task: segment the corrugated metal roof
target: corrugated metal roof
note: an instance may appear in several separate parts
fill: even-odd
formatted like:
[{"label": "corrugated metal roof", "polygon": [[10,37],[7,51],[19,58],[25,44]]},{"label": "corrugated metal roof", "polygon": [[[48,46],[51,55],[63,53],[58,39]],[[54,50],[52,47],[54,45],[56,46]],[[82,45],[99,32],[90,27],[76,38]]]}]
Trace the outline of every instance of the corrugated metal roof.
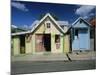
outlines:
[{"label": "corrugated metal roof", "polygon": [[57,21],[59,25],[69,25],[68,21]]},{"label": "corrugated metal roof", "polygon": [[39,24],[39,20],[35,20],[29,28],[30,29],[32,29],[38,22]]},{"label": "corrugated metal roof", "polygon": [[[62,26],[62,25],[65,26],[69,26],[69,25],[68,21],[56,21],[58,24]],[[38,22],[39,24],[39,20],[35,20],[31,26],[30,27],[30,28],[34,27]]]}]

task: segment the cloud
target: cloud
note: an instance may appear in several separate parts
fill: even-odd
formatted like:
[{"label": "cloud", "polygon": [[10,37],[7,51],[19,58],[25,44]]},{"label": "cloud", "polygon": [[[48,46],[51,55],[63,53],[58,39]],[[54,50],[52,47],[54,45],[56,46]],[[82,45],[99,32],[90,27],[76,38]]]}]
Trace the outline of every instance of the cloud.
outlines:
[{"label": "cloud", "polygon": [[12,28],[19,28],[15,25],[11,25]]},{"label": "cloud", "polygon": [[26,25],[23,25],[23,28],[28,28],[30,26]]},{"label": "cloud", "polygon": [[28,10],[25,5],[25,4],[18,2],[11,2],[11,5],[16,8],[23,11],[28,11]]},{"label": "cloud", "polygon": [[29,30],[29,26],[27,25],[23,25],[19,28],[21,28],[25,30]]},{"label": "cloud", "polygon": [[94,14],[90,12],[96,7],[94,6],[87,5],[83,6],[84,5],[80,6],[80,7],[76,9],[75,14],[76,14],[84,18],[88,18],[89,16],[93,16]]},{"label": "cloud", "polygon": [[82,18],[87,19],[94,16],[96,14],[93,13],[91,13],[87,15]]},{"label": "cloud", "polygon": [[90,16],[94,16],[95,14],[94,13],[90,13]]}]

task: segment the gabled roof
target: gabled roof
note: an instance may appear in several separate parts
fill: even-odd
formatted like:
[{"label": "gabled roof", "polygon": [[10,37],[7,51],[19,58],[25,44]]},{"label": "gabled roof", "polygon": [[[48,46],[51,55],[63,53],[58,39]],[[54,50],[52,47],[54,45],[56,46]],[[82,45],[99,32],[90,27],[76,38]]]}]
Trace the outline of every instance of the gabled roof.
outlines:
[{"label": "gabled roof", "polygon": [[81,19],[83,21],[90,27],[91,27],[91,24],[89,23],[81,17],[80,17],[75,21],[74,21],[67,31],[66,33],[70,31],[73,26]]},{"label": "gabled roof", "polygon": [[84,21],[88,26],[91,26],[91,24],[90,24],[85,20],[81,17],[79,17],[76,21],[72,23],[72,27],[80,20]]},{"label": "gabled roof", "polygon": [[63,33],[67,32],[63,30],[60,26],[55,20],[48,12],[39,22],[35,25],[32,29],[25,32],[13,33],[10,35],[20,35],[30,33],[34,31],[40,24],[40,23],[46,19],[48,17],[56,24],[54,25],[58,25],[57,26],[61,31]]}]

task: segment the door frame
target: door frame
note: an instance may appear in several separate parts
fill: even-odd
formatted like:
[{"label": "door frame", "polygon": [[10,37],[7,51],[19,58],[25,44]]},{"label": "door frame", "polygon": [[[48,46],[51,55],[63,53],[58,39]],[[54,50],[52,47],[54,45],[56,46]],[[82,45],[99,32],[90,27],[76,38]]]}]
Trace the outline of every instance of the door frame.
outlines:
[{"label": "door frame", "polygon": [[[36,52],[51,52],[51,34],[40,34],[36,33],[35,35],[35,48]],[[37,50],[36,46],[37,38],[36,38],[38,35],[42,35],[42,39],[43,47],[44,50],[40,51]],[[44,37],[45,36],[48,35],[49,35],[50,41],[49,39],[50,43],[49,46],[50,44],[50,50],[45,50],[44,45],[45,44],[46,44],[48,43],[44,43],[43,39]],[[41,40],[41,39],[40,38],[40,40]],[[45,41],[46,41],[46,40],[45,39]]]},{"label": "door frame", "polygon": [[[84,50],[80,46],[81,41],[80,40],[82,40],[80,39],[80,32],[82,29],[86,31],[88,36],[89,35],[89,31],[88,31],[89,29],[88,28],[73,28],[74,30],[73,30],[72,38],[74,38],[72,43],[72,50],[74,51],[74,50]],[[78,32],[76,33],[76,29],[78,29]],[[88,38],[89,36],[87,37]],[[86,48],[83,48],[86,49]],[[77,35],[77,36],[76,36]],[[89,39],[88,40],[89,40]],[[89,42],[89,41],[88,42]]]}]

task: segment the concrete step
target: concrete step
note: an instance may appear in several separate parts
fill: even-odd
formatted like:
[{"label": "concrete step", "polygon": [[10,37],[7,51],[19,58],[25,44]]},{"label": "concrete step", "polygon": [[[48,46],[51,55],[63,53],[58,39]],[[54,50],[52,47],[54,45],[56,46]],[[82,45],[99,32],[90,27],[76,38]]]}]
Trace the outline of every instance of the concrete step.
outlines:
[{"label": "concrete step", "polygon": [[38,54],[28,54],[17,56],[12,56],[11,59],[13,61],[69,61],[70,58],[72,61],[75,60],[95,60],[96,58],[96,52],[82,52],[80,53],[69,53],[68,56],[65,54],[54,54],[50,53]]},{"label": "concrete step", "polygon": [[12,56],[12,61],[61,61],[66,60],[64,61],[68,60],[67,56],[64,54],[32,54],[34,55],[30,55],[18,56]]}]

